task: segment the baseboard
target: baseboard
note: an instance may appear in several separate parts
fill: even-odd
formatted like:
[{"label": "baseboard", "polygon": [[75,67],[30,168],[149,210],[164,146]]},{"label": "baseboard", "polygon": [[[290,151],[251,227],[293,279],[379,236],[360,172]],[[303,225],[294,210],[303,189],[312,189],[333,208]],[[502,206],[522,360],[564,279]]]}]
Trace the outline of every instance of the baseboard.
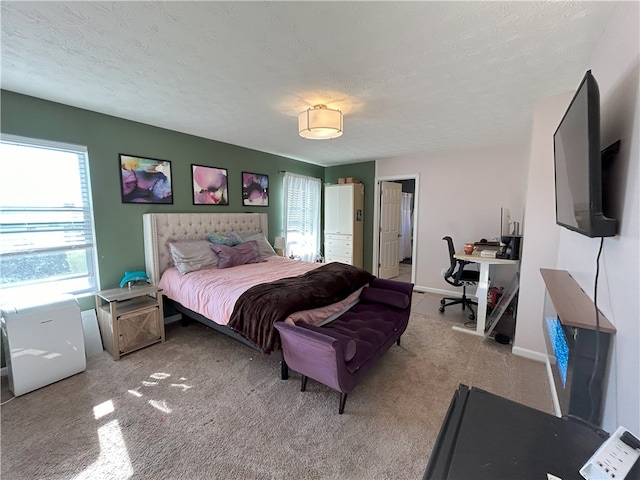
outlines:
[{"label": "baseboard", "polygon": [[543,363],[547,363],[548,359],[547,355],[539,352],[515,346],[512,349],[512,354],[520,356],[532,360]]},{"label": "baseboard", "polygon": [[82,318],[83,333],[85,348],[85,354],[88,359],[93,356],[103,352],[103,347],[101,335],[99,328],[96,311],[95,309],[84,310],[81,314]]},{"label": "baseboard", "polygon": [[0,376],[6,376],[8,375],[8,371],[7,367],[3,367],[1,368],[0,369]]},{"label": "baseboard", "polygon": [[[422,293],[429,293],[436,294],[449,297],[456,298],[462,297],[462,291],[455,291],[425,287],[414,285],[414,291]],[[467,294],[467,297],[474,300],[478,300],[476,296],[472,294]]]}]

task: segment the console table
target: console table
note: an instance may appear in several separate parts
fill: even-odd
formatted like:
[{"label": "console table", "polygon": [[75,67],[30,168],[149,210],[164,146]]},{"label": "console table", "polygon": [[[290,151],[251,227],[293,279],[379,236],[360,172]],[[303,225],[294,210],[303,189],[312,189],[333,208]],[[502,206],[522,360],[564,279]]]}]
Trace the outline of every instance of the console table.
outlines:
[{"label": "console table", "polygon": [[[554,306],[563,324],[592,330],[596,330],[595,309],[593,301],[589,298],[579,285],[566,270],[560,270],[541,268],[540,271]],[[616,332],[615,328],[602,312],[599,312],[599,327],[600,331],[611,334]]]},{"label": "console table", "polygon": [[604,386],[609,348],[612,336],[617,330],[599,309],[596,322],[596,310],[593,302],[567,271],[541,268],[540,271],[550,298],[557,313],[557,320],[549,318],[543,328],[547,345],[547,352],[551,360],[552,392],[558,415],[575,415],[597,425],[601,423]]}]

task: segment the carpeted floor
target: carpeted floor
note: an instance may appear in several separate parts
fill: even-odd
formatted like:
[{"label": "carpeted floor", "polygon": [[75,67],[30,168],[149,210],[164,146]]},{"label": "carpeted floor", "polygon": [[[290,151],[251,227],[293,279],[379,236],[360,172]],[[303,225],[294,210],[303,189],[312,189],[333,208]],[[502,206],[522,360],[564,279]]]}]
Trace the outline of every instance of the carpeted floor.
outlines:
[{"label": "carpeted floor", "polygon": [[[508,346],[451,330],[452,321],[436,312],[432,315],[413,314],[400,346],[394,346],[348,398],[344,415],[337,415],[339,393],[310,380],[306,392],[300,392],[299,375],[293,371],[288,381],[279,380],[279,363],[196,323],[186,327],[175,324],[167,326],[166,341],[135,352],[116,362],[105,352],[89,359],[87,371],[15,399],[1,408],[1,475],[3,479],[349,479],[421,479],[452,394],[459,383],[475,386],[550,413],[553,409],[544,365],[512,355]],[[414,306],[431,296],[416,293]],[[1,400],[9,398],[5,378]]]}]

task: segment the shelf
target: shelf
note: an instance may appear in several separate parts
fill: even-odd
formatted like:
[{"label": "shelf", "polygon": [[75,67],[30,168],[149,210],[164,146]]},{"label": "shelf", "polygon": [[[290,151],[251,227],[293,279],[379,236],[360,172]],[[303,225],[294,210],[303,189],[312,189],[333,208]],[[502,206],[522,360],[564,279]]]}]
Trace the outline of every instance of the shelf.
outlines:
[{"label": "shelf", "polygon": [[[541,268],[540,270],[550,297],[556,310],[561,323],[565,325],[591,330],[596,330],[596,318],[594,304],[585,292],[581,289],[579,285],[567,271]],[[616,332],[615,328],[602,312],[599,311],[599,330],[603,332],[612,334]]]},{"label": "shelf", "polygon": [[500,298],[499,302],[488,317],[486,322],[487,324],[485,330],[484,337],[488,338],[512,301],[519,289],[519,275],[517,272],[510,285]]},{"label": "shelf", "polygon": [[118,301],[122,301],[144,295],[154,294],[160,290],[156,285],[140,285],[138,286],[134,286],[127,288],[118,288],[96,292],[97,295],[109,302]]},{"label": "shelf", "polygon": [[[132,299],[118,302],[117,312],[119,316],[135,312],[139,310],[143,310],[152,307],[158,307],[158,302],[154,298],[148,297],[140,297]],[[100,307],[106,312],[110,312],[110,308],[109,304],[105,304]]]}]

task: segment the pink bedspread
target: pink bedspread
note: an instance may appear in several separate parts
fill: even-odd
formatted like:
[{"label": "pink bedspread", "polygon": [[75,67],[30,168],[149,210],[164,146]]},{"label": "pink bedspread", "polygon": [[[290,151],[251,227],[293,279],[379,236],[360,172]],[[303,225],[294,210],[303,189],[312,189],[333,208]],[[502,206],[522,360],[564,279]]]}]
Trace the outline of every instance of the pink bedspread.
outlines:
[{"label": "pink bedspread", "polygon": [[266,262],[239,266],[223,269],[214,268],[200,270],[183,275],[179,273],[175,267],[169,268],[163,273],[159,285],[163,290],[162,294],[169,298],[219,324],[226,325],[231,317],[235,303],[244,292],[255,285],[281,279],[300,275],[319,267],[324,264],[289,259],[278,256],[269,256]]}]

